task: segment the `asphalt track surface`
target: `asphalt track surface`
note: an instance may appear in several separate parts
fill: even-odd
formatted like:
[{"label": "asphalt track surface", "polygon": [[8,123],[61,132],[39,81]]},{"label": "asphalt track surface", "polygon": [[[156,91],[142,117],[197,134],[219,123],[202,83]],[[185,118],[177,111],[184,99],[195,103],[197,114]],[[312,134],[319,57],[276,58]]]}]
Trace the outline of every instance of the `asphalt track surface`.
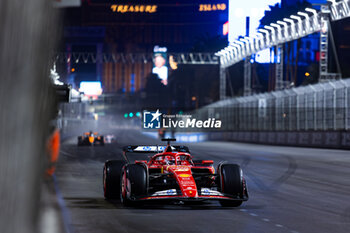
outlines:
[{"label": "asphalt track surface", "polygon": [[105,160],[120,158],[122,146],[140,144],[156,144],[160,142],[147,137],[135,131],[122,130],[114,132],[118,142],[99,147],[77,147],[76,137],[65,140],[62,144],[62,148],[56,174],[58,185],[66,206],[65,217],[69,222],[71,231],[77,233],[103,233],[118,232],[167,233],[232,232],[253,233],[258,232],[271,233],[338,232],[350,233],[350,151],[270,146],[225,142],[209,142],[188,144],[192,153],[196,159],[213,159],[216,164],[223,160],[238,164],[242,167],[247,181],[250,197],[249,201],[237,208],[222,208],[218,202],[211,202],[200,205],[169,204],[165,205],[151,204],[136,208],[123,206],[117,201],[110,202],[104,199],[102,187],[102,171]]}]

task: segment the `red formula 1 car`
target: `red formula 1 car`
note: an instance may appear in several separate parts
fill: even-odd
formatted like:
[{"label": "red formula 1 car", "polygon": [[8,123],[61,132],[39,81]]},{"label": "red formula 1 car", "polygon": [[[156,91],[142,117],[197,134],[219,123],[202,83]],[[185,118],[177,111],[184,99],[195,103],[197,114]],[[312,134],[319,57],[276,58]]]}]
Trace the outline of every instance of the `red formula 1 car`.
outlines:
[{"label": "red formula 1 car", "polygon": [[[127,146],[123,148],[123,154],[125,161],[115,160],[109,160],[105,162],[103,174],[103,181],[104,195],[106,199],[120,199],[124,205],[137,204],[150,200],[170,200],[186,202],[213,200],[218,200],[222,206],[227,206],[236,207],[241,205],[243,201],[248,201],[248,195],[247,186],[241,169],[238,164],[220,163],[217,168],[217,174],[215,171],[212,160],[192,160],[188,147],[170,145],[170,141],[175,141],[175,139],[163,139],[168,142],[168,146]],[[153,153],[149,160],[144,160],[145,155]],[[131,156],[135,161],[130,161]]]}]

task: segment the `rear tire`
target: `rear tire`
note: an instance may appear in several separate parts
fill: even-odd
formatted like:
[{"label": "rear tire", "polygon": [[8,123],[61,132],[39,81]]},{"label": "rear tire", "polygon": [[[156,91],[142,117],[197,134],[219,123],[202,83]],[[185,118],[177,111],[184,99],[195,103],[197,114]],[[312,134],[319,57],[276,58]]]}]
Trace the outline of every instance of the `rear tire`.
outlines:
[{"label": "rear tire", "polygon": [[[219,183],[220,191],[226,194],[237,197],[238,198],[243,198],[243,183],[242,172],[240,166],[236,164],[224,164],[217,170],[221,173],[219,177],[220,179]],[[237,207],[241,205],[243,201],[227,200],[221,200],[220,203],[222,206],[229,207]]]},{"label": "rear tire", "polygon": [[120,178],[123,166],[127,163],[125,161],[111,160],[106,162],[105,163],[103,171],[103,183],[104,197],[107,199],[119,199],[120,197]]},{"label": "rear tire", "polygon": [[130,164],[126,166],[125,166],[122,172],[121,179],[120,194],[120,198],[123,205],[129,206],[139,204],[139,202],[136,202],[136,198],[147,194],[147,179],[148,179],[146,170],[143,166],[136,164]]}]

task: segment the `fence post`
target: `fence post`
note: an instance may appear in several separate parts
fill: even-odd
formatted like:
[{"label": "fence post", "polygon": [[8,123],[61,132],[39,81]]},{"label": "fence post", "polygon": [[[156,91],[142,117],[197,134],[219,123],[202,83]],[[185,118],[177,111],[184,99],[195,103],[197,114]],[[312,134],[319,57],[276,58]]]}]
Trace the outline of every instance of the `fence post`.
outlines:
[{"label": "fence post", "polygon": [[344,129],[347,130],[349,129],[348,124],[348,97],[349,85],[345,82],[342,80],[340,81],[343,82],[345,91],[344,92],[344,99],[345,97],[344,102]]},{"label": "fence post", "polygon": [[336,86],[332,83],[334,82],[327,82],[332,86],[333,90],[333,94],[332,92],[333,98],[333,104],[332,102],[333,106],[333,130],[336,130]]},{"label": "fence post", "polygon": [[220,66],[219,70],[220,76],[220,91],[219,89],[220,96],[220,100],[224,100],[226,97],[226,70],[222,65],[220,60]]},{"label": "fence post", "polygon": [[326,105],[327,107],[326,102],[326,94],[325,96],[326,90],[322,84],[323,92],[323,129],[325,132],[326,128],[326,110],[327,112]]},{"label": "fence post", "polygon": [[317,113],[316,105],[317,107],[317,93],[315,87],[314,88],[311,84],[310,87],[313,91],[313,130],[317,130],[317,122],[316,117],[317,115],[316,111]]}]

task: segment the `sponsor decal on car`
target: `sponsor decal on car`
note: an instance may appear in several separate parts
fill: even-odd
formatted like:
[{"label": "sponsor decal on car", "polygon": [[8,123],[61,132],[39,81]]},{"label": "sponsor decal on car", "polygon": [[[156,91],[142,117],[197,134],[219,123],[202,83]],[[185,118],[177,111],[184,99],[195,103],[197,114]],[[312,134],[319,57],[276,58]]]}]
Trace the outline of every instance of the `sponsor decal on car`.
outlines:
[{"label": "sponsor decal on car", "polygon": [[195,185],[195,182],[193,181],[181,181],[181,184],[185,186],[191,185]]},{"label": "sponsor decal on car", "polygon": [[207,196],[224,196],[223,194],[215,190],[212,190],[208,188],[201,188],[201,194]]},{"label": "sponsor decal on car", "polygon": [[173,195],[177,195],[177,193],[176,189],[170,189],[168,190],[158,191],[151,195],[154,196],[166,196]]},{"label": "sponsor decal on car", "polygon": [[175,169],[175,172],[186,172],[190,170],[188,167],[179,167]]}]

